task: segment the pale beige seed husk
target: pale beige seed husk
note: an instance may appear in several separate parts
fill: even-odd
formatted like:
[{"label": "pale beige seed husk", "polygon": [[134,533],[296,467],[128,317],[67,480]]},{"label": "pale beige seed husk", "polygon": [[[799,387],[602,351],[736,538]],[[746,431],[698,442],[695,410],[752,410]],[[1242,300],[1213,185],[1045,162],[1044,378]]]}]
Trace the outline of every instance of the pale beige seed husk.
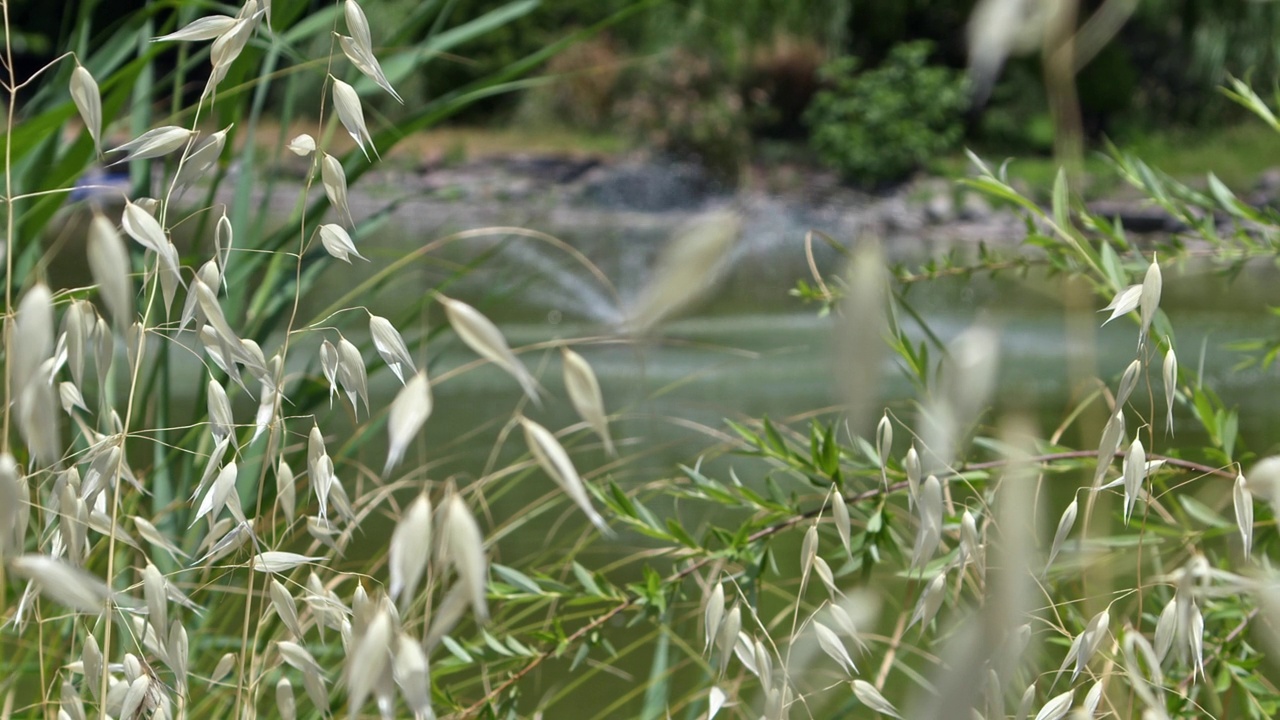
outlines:
[{"label": "pale beige seed husk", "polygon": [[1078,511],[1078,502],[1074,497],[1072,501],[1067,507],[1060,518],[1046,563],[1045,572],[1047,572],[1060,551],[1065,540],[1073,528]]},{"label": "pale beige seed husk", "polygon": [[579,415],[601,439],[609,456],[616,456],[616,451],[609,432],[607,415],[599,382],[591,366],[582,356],[566,347],[562,349],[564,383],[571,403]]},{"label": "pale beige seed husk", "polygon": [[1140,297],[1140,312],[1141,324],[1140,339],[1145,338],[1158,308],[1162,292],[1162,276],[1160,267],[1154,258],[1142,282]]},{"label": "pale beige seed husk", "polygon": [[908,450],[904,458],[904,468],[908,483],[910,501],[914,503],[919,494],[919,488],[921,479],[922,469],[918,453],[913,445]]},{"label": "pale beige seed husk", "polygon": [[61,405],[64,411],[69,415],[73,415],[73,409],[79,409],[88,413],[88,409],[82,394],[79,389],[73,382],[67,381],[58,383],[58,392]]},{"label": "pale beige seed husk", "polygon": [[66,339],[68,365],[74,382],[77,387],[84,387],[83,379],[85,360],[89,347],[93,341],[94,314],[91,313],[92,306],[86,301],[72,301],[63,316],[62,327],[62,334]]},{"label": "pale beige seed husk", "polygon": [[189,635],[180,620],[174,620],[171,624],[166,651],[170,668],[174,671],[175,681],[180,695],[184,694],[186,689],[187,672],[189,660]]},{"label": "pale beige seed husk", "polygon": [[96,153],[101,154],[100,140],[102,121],[101,97],[98,86],[91,73],[78,63],[72,73],[70,84],[70,93],[83,122],[93,141]]},{"label": "pale beige seed husk", "polygon": [[[52,384],[42,377],[37,377],[19,391],[17,412],[18,428],[24,441],[39,462],[46,466],[57,464],[63,449],[60,442],[60,427],[58,413],[60,404]],[[38,368],[37,375],[43,375]]]},{"label": "pale beige seed husk", "polygon": [[1166,397],[1166,407],[1167,411],[1166,420],[1169,432],[1173,433],[1173,408],[1176,396],[1178,369],[1178,363],[1176,355],[1171,342],[1164,358],[1162,370],[1164,390]]},{"label": "pale beige seed husk", "polygon": [[836,585],[834,579],[834,574],[826,560],[820,556],[816,556],[813,563],[814,571],[819,577],[829,594],[830,598],[834,600],[842,594]]},{"label": "pale beige seed husk", "polygon": [[285,572],[303,564],[320,562],[326,559],[320,556],[308,556],[290,552],[280,551],[267,551],[254,556],[251,564],[254,570],[261,572],[278,573]]},{"label": "pale beige seed husk", "polygon": [[223,71],[235,61],[243,50],[256,24],[256,18],[247,17],[236,20],[234,24],[212,43],[210,51],[210,59],[214,69]]},{"label": "pale beige seed husk", "polygon": [[945,573],[938,573],[926,586],[918,600],[908,627],[909,628],[920,622],[922,629],[929,625],[940,608],[945,594]]},{"label": "pale beige seed husk", "polygon": [[1112,313],[1103,324],[1105,325],[1113,320],[1138,308],[1143,286],[1134,284],[1127,287],[1117,294],[1109,305],[1102,309],[1102,313],[1112,309]]},{"label": "pale beige seed husk", "polygon": [[192,521],[192,525],[207,514],[211,520],[216,520],[227,503],[229,498],[235,490],[238,471],[235,461],[228,463],[221,469],[202,500]]},{"label": "pale beige seed husk", "polygon": [[340,79],[330,76],[333,83],[332,93],[334,106],[342,125],[368,158],[372,140],[365,122],[362,106],[358,95],[353,87]]},{"label": "pale beige seed husk", "polygon": [[651,279],[641,292],[628,315],[628,326],[634,332],[643,334],[665,319],[689,305],[707,293],[719,279],[728,265],[728,258],[742,230],[742,218],[735,212],[722,210],[705,214],[695,219],[678,231],[663,249],[651,273]]},{"label": "pale beige seed husk", "polygon": [[540,405],[537,382],[512,351],[498,328],[485,316],[468,304],[438,294],[452,328],[462,341],[477,354],[498,366],[515,378],[525,393],[536,405]]},{"label": "pale beige seed husk", "polygon": [[300,640],[303,638],[303,631],[299,619],[295,602],[288,590],[279,580],[272,578],[269,584],[269,594],[273,608],[283,624],[294,637]]},{"label": "pale beige seed husk", "polygon": [[[808,527],[803,538],[800,557],[801,561],[801,572],[803,578],[807,578],[812,569],[813,561],[817,557],[818,541],[819,540],[816,523]],[[804,582],[802,578],[802,588],[803,588]]]},{"label": "pale beige seed husk", "polygon": [[719,673],[722,677],[727,668],[734,646],[737,642],[742,623],[740,606],[736,605],[727,612],[716,636],[716,646],[719,659]]},{"label": "pale beige seed husk", "polygon": [[375,55],[370,51],[363,50],[357,43],[355,38],[339,36],[338,41],[345,55],[360,72],[402,104],[403,100],[395,90],[386,77]]},{"label": "pale beige seed husk", "polygon": [[1110,617],[1108,611],[1104,609],[1094,616],[1086,627],[1085,631],[1078,637],[1078,645],[1072,677],[1073,682],[1096,653],[1103,641],[1107,636]]},{"label": "pale beige seed husk", "polygon": [[728,698],[727,693],[722,689],[717,686],[710,689],[708,699],[709,707],[707,720],[713,720],[718,713],[724,706]]},{"label": "pale beige seed husk", "polygon": [[211,377],[207,384],[207,403],[210,422],[210,431],[216,441],[230,436],[234,426],[234,421],[228,396],[224,388]]},{"label": "pale beige seed husk", "polygon": [[225,147],[226,136],[232,126],[228,126],[222,130],[215,132],[195,146],[185,158],[173,182],[176,187],[185,188],[214,168]]},{"label": "pale beige seed husk", "polygon": [[852,683],[852,688],[856,698],[863,704],[878,713],[897,718],[902,717],[895,708],[872,684],[860,679],[854,679]]},{"label": "pale beige seed husk", "polygon": [[1124,520],[1127,526],[1130,519],[1145,475],[1146,457],[1144,449],[1140,439],[1135,438],[1126,456],[1126,464],[1124,472]]},{"label": "pale beige seed husk", "polygon": [[43,283],[37,283],[26,292],[19,305],[14,325],[11,350],[12,374],[12,388],[21,389],[36,381],[37,369],[52,356],[54,345],[54,311],[51,292]]},{"label": "pale beige seed husk", "polygon": [[584,483],[563,447],[551,432],[542,426],[526,418],[521,417],[520,422],[525,434],[525,438],[531,453],[546,473],[554,479],[602,534],[609,535],[613,534],[602,516],[596,511],[592,505]]},{"label": "pale beige seed husk", "polygon": [[832,492],[832,514],[841,542],[847,553],[851,553],[851,522],[847,504],[842,494],[837,486],[833,485]]},{"label": "pale beige seed husk", "polygon": [[199,41],[212,40],[224,34],[236,24],[236,19],[225,15],[211,15],[193,21],[179,30],[153,39],[153,42],[174,41]]},{"label": "pale beige seed husk", "polygon": [[296,502],[295,475],[288,463],[281,459],[276,474],[276,501],[285,516],[287,524],[291,526],[295,520]]},{"label": "pale beige seed husk", "polygon": [[1244,475],[1238,473],[1233,490],[1233,502],[1236,520],[1243,544],[1243,552],[1247,557],[1251,554],[1253,534],[1254,517],[1251,493],[1248,488]]},{"label": "pale beige seed husk", "polygon": [[372,57],[373,52],[370,28],[364,12],[355,0],[344,0],[344,16],[348,30],[355,45],[358,49]]},{"label": "pale beige seed husk", "polygon": [[345,222],[346,226],[354,227],[355,224],[349,208],[347,184],[343,168],[338,159],[322,152],[321,165],[322,184],[331,203]]},{"label": "pale beige seed husk", "polygon": [[846,647],[835,632],[820,622],[814,621],[813,626],[821,649],[832,659],[849,675],[857,673],[857,668]]},{"label": "pale beige seed husk", "polygon": [[379,611],[366,628],[346,666],[350,716],[355,716],[380,679],[387,673],[393,632],[391,620],[387,612]]},{"label": "pale beige seed husk", "polygon": [[478,623],[487,622],[488,616],[486,592],[488,571],[482,535],[478,524],[460,496],[453,494],[445,501],[441,543],[444,555],[456,570],[461,585]]},{"label": "pale beige seed husk", "polygon": [[393,532],[388,553],[389,587],[388,593],[392,600],[399,599],[402,611],[407,608],[427,567],[432,535],[432,506],[428,497],[422,493],[410,505]]},{"label": "pale beige seed husk", "polygon": [[139,605],[136,601],[113,592],[100,578],[86,571],[54,558],[43,555],[28,554],[11,560],[9,566],[13,573],[36,583],[43,594],[59,604],[76,611],[95,615],[103,613],[108,599],[123,607],[135,607]]},{"label": "pale beige seed husk", "polygon": [[302,133],[291,140],[286,146],[288,150],[298,156],[303,157],[315,152],[317,146],[313,137],[306,133]]},{"label": "pale beige seed husk", "polygon": [[1204,659],[1204,632],[1205,628],[1203,615],[1198,605],[1192,602],[1190,608],[1187,636],[1192,654],[1193,664],[1193,677],[1197,672],[1203,680],[1205,678]]},{"label": "pale beige seed husk", "polygon": [[333,464],[331,459],[327,454],[320,457],[315,466],[315,471],[310,474],[313,491],[317,498],[319,517],[327,518],[328,505],[331,499],[336,482]]},{"label": "pale beige seed husk", "polygon": [[1074,689],[1060,694],[1049,700],[1035,716],[1035,720],[1060,720],[1065,717],[1071,708],[1074,700]]},{"label": "pale beige seed husk", "polygon": [[148,562],[143,572],[143,593],[148,612],[147,620],[155,630],[157,634],[166,630],[168,625],[167,596],[167,582],[162,573],[152,564]]},{"label": "pale beige seed husk", "polygon": [[723,584],[717,581],[713,583],[714,587],[707,599],[704,610],[704,652],[710,648],[722,621],[725,609],[725,600]]},{"label": "pale beige seed husk", "polygon": [[1125,422],[1122,408],[1117,408],[1115,414],[1112,415],[1104,429],[1098,452],[1098,461],[1095,472],[1093,488],[1097,489],[1100,485],[1102,480],[1113,461],[1115,452],[1119,449],[1124,433]]},{"label": "pale beige seed husk", "polygon": [[319,227],[319,236],[326,251],[333,257],[350,264],[349,256],[353,255],[359,259],[366,260],[358,251],[351,237],[339,224],[324,224]]},{"label": "pale beige seed husk", "polygon": [[409,708],[420,717],[430,717],[431,711],[430,676],[427,656],[421,645],[415,640],[400,632],[397,638],[393,668],[393,676]]},{"label": "pale beige seed husk", "polygon": [[20,549],[22,545],[18,530],[20,507],[28,502],[25,489],[20,477],[18,465],[10,453],[0,453],[0,558],[5,557],[11,549]]},{"label": "pale beige seed husk", "polygon": [[1137,385],[1141,363],[1138,359],[1134,359],[1126,369],[1120,382],[1116,395],[1115,403],[1118,408],[1124,406],[1133,390]]},{"label": "pale beige seed husk", "polygon": [[193,131],[177,126],[163,126],[145,132],[133,140],[115,148],[110,152],[125,152],[126,156],[112,164],[135,160],[157,158],[173,152],[185,146],[193,135]]},{"label": "pale beige seed husk", "polygon": [[406,382],[405,373],[412,370],[414,363],[401,334],[395,328],[390,321],[383,317],[371,314],[369,322],[370,335],[377,351],[402,384]]},{"label": "pale beige seed husk", "polygon": [[277,683],[275,692],[277,709],[282,720],[296,720],[296,702],[291,683],[287,678],[282,677]]},{"label": "pale beige seed husk", "polygon": [[363,402],[367,413],[369,409],[369,402],[367,376],[363,359],[357,347],[344,337],[340,337],[337,347],[337,352],[339,360],[338,369],[338,380],[347,394],[353,406],[353,410],[358,410],[358,399]]},{"label": "pale beige seed husk", "polygon": [[144,674],[131,681],[121,706],[120,717],[131,718],[140,716],[143,703],[151,689],[151,677]]},{"label": "pale beige seed husk", "polygon": [[980,578],[985,576],[985,560],[982,549],[980,537],[976,525],[976,519],[967,508],[962,515],[961,522],[961,548],[966,560],[974,563]]},{"label": "pale beige seed husk", "polygon": [[1096,711],[1101,699],[1105,686],[1101,679],[1092,685],[1085,698],[1082,705],[1082,709],[1087,717],[1091,718],[1096,716]]},{"label": "pale beige seed husk", "polygon": [[921,486],[917,507],[919,520],[912,558],[911,567],[916,569],[923,568],[935,554],[941,542],[943,503],[941,484],[935,475],[929,475]]},{"label": "pale beige seed husk", "polygon": [[389,436],[388,456],[383,471],[384,477],[402,460],[409,445],[430,416],[432,409],[432,396],[430,386],[424,370],[414,375],[397,394],[390,407],[387,424]]}]

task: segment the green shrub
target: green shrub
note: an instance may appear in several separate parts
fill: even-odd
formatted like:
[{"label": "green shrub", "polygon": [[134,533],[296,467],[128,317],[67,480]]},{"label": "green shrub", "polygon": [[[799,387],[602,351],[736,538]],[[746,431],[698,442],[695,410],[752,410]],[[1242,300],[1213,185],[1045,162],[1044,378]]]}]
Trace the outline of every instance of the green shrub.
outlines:
[{"label": "green shrub", "polygon": [[849,181],[872,186],[903,180],[932,155],[955,148],[963,133],[962,115],[967,103],[963,77],[957,70],[927,64],[932,45],[924,41],[900,44],[879,68],[857,72],[858,59],[850,57],[840,58],[822,68],[823,80],[830,86],[817,94],[805,117],[811,129],[810,143],[824,163],[840,171]]}]

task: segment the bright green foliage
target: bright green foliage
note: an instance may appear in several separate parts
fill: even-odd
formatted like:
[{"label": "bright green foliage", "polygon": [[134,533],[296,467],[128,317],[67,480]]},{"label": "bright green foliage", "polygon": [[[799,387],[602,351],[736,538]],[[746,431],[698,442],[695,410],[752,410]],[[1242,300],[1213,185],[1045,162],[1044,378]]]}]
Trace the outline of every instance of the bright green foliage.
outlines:
[{"label": "bright green foliage", "polygon": [[817,94],[806,116],[811,129],[810,143],[824,163],[840,171],[847,179],[870,186],[899,181],[921,166],[932,155],[954,149],[963,134],[962,115],[967,103],[962,75],[958,71],[928,64],[931,43],[915,42],[898,45],[880,67],[857,72],[858,60],[851,57],[837,59],[822,70],[829,88]]}]

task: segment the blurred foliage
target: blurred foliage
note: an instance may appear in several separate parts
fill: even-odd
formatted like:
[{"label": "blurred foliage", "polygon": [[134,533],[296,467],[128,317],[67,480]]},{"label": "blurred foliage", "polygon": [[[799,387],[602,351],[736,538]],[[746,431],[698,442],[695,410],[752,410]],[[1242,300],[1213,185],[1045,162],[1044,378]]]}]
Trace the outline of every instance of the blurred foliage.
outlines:
[{"label": "blurred foliage", "polygon": [[855,73],[859,61],[852,57],[841,58],[824,67],[823,76],[829,86],[817,94],[807,114],[812,133],[809,141],[824,163],[840,171],[847,179],[871,187],[904,179],[931,156],[954,149],[963,134],[963,113],[968,100],[961,72],[928,63],[931,43],[921,41],[899,45],[881,66]]}]

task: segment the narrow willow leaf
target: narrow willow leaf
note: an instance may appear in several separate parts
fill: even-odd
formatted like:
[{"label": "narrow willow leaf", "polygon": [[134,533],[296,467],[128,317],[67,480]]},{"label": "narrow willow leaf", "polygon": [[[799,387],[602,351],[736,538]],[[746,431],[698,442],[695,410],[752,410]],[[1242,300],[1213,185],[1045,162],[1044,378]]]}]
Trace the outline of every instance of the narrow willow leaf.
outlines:
[{"label": "narrow willow leaf", "polygon": [[1246,479],[1242,474],[1238,474],[1234,485],[1233,500],[1236,520],[1241,537],[1245,556],[1250,556],[1252,547],[1254,518],[1252,496],[1247,486]]},{"label": "narrow willow leaf", "polygon": [[109,151],[126,153],[125,157],[111,164],[113,165],[128,161],[161,157],[184,147],[194,135],[193,131],[177,126],[163,126],[146,132],[134,139]]},{"label": "narrow willow leaf", "polygon": [[304,157],[314,152],[317,146],[313,137],[305,132],[293,138],[286,146],[286,149],[298,156]]},{"label": "narrow willow leaf", "polygon": [[1060,720],[1066,716],[1070,710],[1074,700],[1074,690],[1070,690],[1056,696],[1048,701],[1036,715],[1034,720]]},{"label": "narrow willow leaf", "polygon": [[1134,359],[1126,369],[1120,382],[1116,396],[1115,403],[1117,408],[1123,407],[1137,384],[1141,363],[1138,359]]},{"label": "narrow willow leaf", "polygon": [[401,335],[387,318],[371,314],[369,322],[370,335],[377,351],[402,384],[406,382],[405,373],[412,370],[414,366],[413,360]]},{"label": "narrow willow leaf", "polygon": [[465,597],[470,603],[477,622],[482,624],[488,621],[488,612],[486,595],[487,581],[487,565],[481,532],[478,524],[460,496],[453,494],[444,503],[441,549],[443,555],[455,568]]},{"label": "narrow willow leaf", "polygon": [[347,184],[343,168],[338,159],[322,152],[321,167],[322,184],[328,198],[347,226],[354,227],[355,224],[349,208]]},{"label": "narrow willow leaf", "polygon": [[330,75],[333,85],[332,93],[334,106],[341,123],[368,159],[369,155],[369,150],[373,145],[373,140],[366,126],[362,107],[358,95],[352,86]]},{"label": "narrow willow leaf", "polygon": [[733,649],[737,642],[742,623],[740,606],[735,605],[726,615],[716,635],[716,647],[719,659],[719,673],[722,677],[727,669],[729,660],[733,653]]},{"label": "narrow willow leaf", "polygon": [[712,642],[715,638],[725,612],[725,600],[723,584],[717,581],[713,583],[714,587],[707,600],[704,609],[704,652],[710,649]]},{"label": "narrow willow leaf", "polygon": [[603,518],[593,507],[584,483],[563,447],[550,431],[527,418],[521,417],[520,422],[524,432],[526,441],[531,453],[543,470],[557,482],[565,492],[579,507],[593,524],[605,535],[614,535]]},{"label": "narrow willow leaf", "polygon": [[566,390],[572,404],[578,414],[603,441],[606,453],[610,456],[617,456],[609,431],[607,414],[598,380],[592,368],[582,356],[566,347],[562,347],[563,374]]},{"label": "narrow willow leaf", "polygon": [[236,19],[223,15],[212,15],[197,19],[176,32],[155,38],[152,42],[179,41],[197,41],[212,40],[224,34],[236,24]]},{"label": "narrow willow leaf", "polygon": [[290,570],[300,565],[308,563],[322,562],[326,558],[319,556],[307,556],[295,553],[282,551],[266,551],[254,556],[251,563],[253,569],[260,572],[279,573]]},{"label": "narrow willow leaf", "polygon": [[1113,320],[1138,308],[1142,291],[1142,285],[1130,285],[1116,295],[1110,304],[1101,311],[1112,310],[1112,314],[1102,323],[1105,325]]},{"label": "narrow willow leaf", "polygon": [[295,475],[289,464],[282,459],[279,464],[276,473],[276,501],[284,514],[288,525],[292,525],[295,519],[296,505]]},{"label": "narrow willow leaf", "polygon": [[450,324],[463,342],[477,354],[495,364],[515,378],[528,397],[537,405],[541,404],[536,381],[512,351],[498,328],[486,317],[470,305],[441,295],[437,295],[444,308]]},{"label": "narrow willow leaf", "polygon": [[886,489],[888,485],[887,472],[887,462],[893,446],[893,428],[886,411],[877,425],[876,434],[876,449],[883,483]]},{"label": "narrow willow leaf", "polygon": [[918,623],[922,625],[922,631],[929,625],[940,608],[945,594],[945,573],[938,573],[927,585],[918,600],[909,624],[908,629]]},{"label": "narrow willow leaf", "polygon": [[344,337],[340,337],[337,347],[337,353],[339,361],[337,374],[339,382],[347,394],[353,406],[353,410],[358,411],[358,400],[363,401],[366,411],[369,412],[369,402],[367,376],[363,359],[358,348]]},{"label": "narrow willow leaf", "polygon": [[324,248],[331,256],[345,262],[350,263],[349,255],[367,261],[358,251],[352,239],[345,229],[336,224],[325,224],[320,226],[318,233]]},{"label": "narrow willow leaf", "polygon": [[1073,528],[1078,512],[1078,501],[1074,497],[1072,501],[1067,507],[1060,518],[1045,567],[1045,574],[1047,574],[1067,537]]},{"label": "narrow willow leaf", "polygon": [[393,532],[390,543],[388,555],[389,586],[388,594],[393,601],[399,599],[401,611],[407,609],[427,568],[432,534],[432,505],[426,494],[421,494],[410,505]]},{"label": "narrow willow leaf", "polygon": [[830,657],[837,662],[848,675],[852,675],[858,672],[855,664],[843,643],[835,632],[820,622],[814,621],[813,625],[821,649]]},{"label": "narrow willow leaf", "polygon": [[1162,291],[1162,276],[1160,267],[1153,256],[1153,260],[1146,273],[1141,287],[1140,298],[1140,316],[1141,320],[1140,341],[1145,338],[1159,305]]},{"label": "narrow willow leaf", "polygon": [[1169,348],[1165,355],[1163,363],[1163,381],[1166,398],[1167,413],[1166,420],[1169,431],[1172,435],[1173,429],[1173,408],[1176,397],[1178,366],[1178,361],[1170,340]]},{"label": "narrow willow leaf", "polygon": [[282,720],[296,720],[297,715],[296,706],[296,700],[293,692],[292,685],[287,678],[283,677],[277,682],[275,695],[278,712]]},{"label": "narrow willow leaf", "polygon": [[841,542],[847,553],[851,553],[851,525],[849,512],[845,499],[837,486],[833,485],[832,494],[833,498],[832,507],[832,514]]},{"label": "narrow willow leaf", "polygon": [[874,685],[860,679],[856,679],[851,682],[855,697],[863,704],[877,713],[897,718],[903,718],[896,709],[879,691]]},{"label": "narrow willow leaf", "polygon": [[1140,439],[1135,438],[1126,456],[1126,464],[1124,472],[1124,522],[1128,524],[1145,475],[1146,457],[1144,449]]},{"label": "narrow willow leaf", "polygon": [[70,93],[83,122],[93,141],[96,153],[101,155],[101,145],[100,141],[102,122],[101,98],[98,86],[90,72],[78,63],[72,73],[70,84]]}]

